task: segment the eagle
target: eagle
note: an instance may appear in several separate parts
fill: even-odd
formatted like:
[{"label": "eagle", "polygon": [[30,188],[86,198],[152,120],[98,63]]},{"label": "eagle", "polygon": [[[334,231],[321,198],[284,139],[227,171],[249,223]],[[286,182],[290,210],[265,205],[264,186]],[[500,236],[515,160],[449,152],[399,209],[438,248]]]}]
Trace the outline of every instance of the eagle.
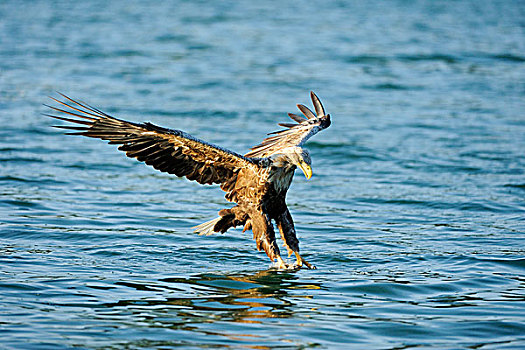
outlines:
[{"label": "eagle", "polygon": [[[331,124],[330,115],[325,113],[324,107],[315,93],[310,92],[315,112],[301,104],[296,105],[304,116],[287,113],[295,123],[278,123],[284,129],[267,134],[267,138],[243,155],[201,140],[183,131],[161,127],[148,122],[137,123],[115,118],[92,106],[59,93],[61,98],[50,97],[58,106],[44,105],[53,111],[46,116],[70,123],[66,125],[54,125],[54,127],[68,130],[65,135],[78,135],[105,140],[115,145],[129,157],[134,158],[158,170],[204,184],[219,184],[227,201],[235,203],[233,207],[220,210],[217,218],[194,227],[195,231],[200,234],[224,233],[231,228],[242,226],[244,231],[252,230],[257,249],[264,251],[272,262],[280,269],[307,267],[311,269],[316,268],[299,255],[299,244],[293,220],[285,200],[296,168],[301,169],[308,180],[312,177],[311,154],[303,146],[308,139]],[[277,227],[289,257],[295,253],[296,264],[287,264],[282,258],[277,244],[274,223]]]}]

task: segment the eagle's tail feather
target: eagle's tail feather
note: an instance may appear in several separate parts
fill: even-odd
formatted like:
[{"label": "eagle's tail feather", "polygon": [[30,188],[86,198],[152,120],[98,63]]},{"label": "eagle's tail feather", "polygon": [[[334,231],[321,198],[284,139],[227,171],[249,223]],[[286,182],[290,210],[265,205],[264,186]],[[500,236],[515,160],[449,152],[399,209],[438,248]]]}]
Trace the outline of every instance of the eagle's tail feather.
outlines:
[{"label": "eagle's tail feather", "polygon": [[195,230],[193,231],[200,234],[198,235],[210,235],[215,232],[214,229],[216,225],[222,218],[223,217],[218,217],[214,219],[203,223],[199,225],[192,227]]}]

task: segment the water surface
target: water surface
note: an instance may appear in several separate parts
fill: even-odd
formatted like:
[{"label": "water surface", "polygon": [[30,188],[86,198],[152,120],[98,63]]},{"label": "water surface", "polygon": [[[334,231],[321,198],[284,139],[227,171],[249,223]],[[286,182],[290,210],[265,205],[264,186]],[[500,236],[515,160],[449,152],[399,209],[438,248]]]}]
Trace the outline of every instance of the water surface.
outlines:
[{"label": "water surface", "polygon": [[[357,2],[205,2],[103,2],[4,1],[0,5],[0,266],[0,349],[139,348],[323,348],[386,349],[417,348],[462,349],[517,349],[525,347],[525,251],[524,246],[525,150],[525,8],[521,1]],[[102,141],[62,136],[42,114],[57,89],[121,118],[173,127],[244,154],[301,102],[307,104],[309,90],[317,91],[334,123],[307,144],[313,158],[314,177],[308,182],[298,172],[288,198],[305,257],[319,268],[314,271],[275,271],[248,234],[237,230],[207,238],[194,235],[191,227],[215,217],[218,210],[228,206],[218,187],[206,187],[156,171],[126,157]]]}]

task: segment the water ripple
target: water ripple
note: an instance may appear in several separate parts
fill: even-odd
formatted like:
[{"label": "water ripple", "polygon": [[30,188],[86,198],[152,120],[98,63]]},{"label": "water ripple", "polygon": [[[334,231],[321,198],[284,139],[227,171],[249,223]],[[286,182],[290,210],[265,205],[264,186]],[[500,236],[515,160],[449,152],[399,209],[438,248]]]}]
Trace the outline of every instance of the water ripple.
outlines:
[{"label": "water ripple", "polygon": [[[516,349],[525,347],[524,172],[524,82],[523,11],[518,2],[326,2],[321,6],[306,2],[165,2],[152,5],[141,2],[65,2],[57,6],[43,0],[0,3],[0,104],[2,123],[0,134],[0,329],[3,349],[133,348],[382,349],[423,348],[456,349]],[[152,122],[184,131],[242,153],[260,141],[295,109],[295,103],[308,103],[308,90],[319,93],[334,124],[306,144],[312,154],[314,176],[308,181],[298,173],[287,197],[305,256],[318,270],[276,271],[262,252],[257,252],[251,233],[232,232],[204,237],[193,234],[191,227],[215,217],[220,209],[230,206],[217,186],[206,187],[154,171],[98,140],[61,136],[41,104],[58,89],[126,120]]]}]

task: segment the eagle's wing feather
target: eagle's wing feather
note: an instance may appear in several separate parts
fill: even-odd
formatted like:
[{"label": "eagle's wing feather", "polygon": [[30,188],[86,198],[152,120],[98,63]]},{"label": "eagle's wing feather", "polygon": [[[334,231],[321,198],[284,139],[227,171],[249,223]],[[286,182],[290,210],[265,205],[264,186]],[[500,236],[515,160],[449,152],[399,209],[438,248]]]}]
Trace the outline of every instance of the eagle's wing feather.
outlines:
[{"label": "eagle's wing feather", "polygon": [[197,181],[202,184],[209,184],[218,183],[222,184],[221,188],[227,192],[233,190],[238,171],[242,168],[256,165],[257,161],[198,139],[182,131],[163,128],[150,123],[134,123],[115,118],[95,108],[61,94],[67,100],[63,101],[52,98],[55,102],[61,104],[63,108],[48,106],[55,111],[74,117],[72,118],[48,114],[46,116],[82,126],[59,125],[55,127],[76,131],[67,133],[106,140],[111,144],[120,145],[118,149],[125,152],[127,156],[142,161],[158,170]]},{"label": "eagle's wing feather", "polygon": [[258,145],[252,148],[245,156],[248,157],[267,157],[278,152],[284,148],[294,146],[301,146],[312,136],[331,125],[330,115],[325,115],[325,111],[318,97],[311,91],[311,97],[316,113],[312,111],[307,107],[303,105],[296,105],[306,118],[290,113],[288,114],[292,120],[296,121],[298,124],[282,123],[278,124],[286,129],[267,134],[271,136],[266,138]]}]

